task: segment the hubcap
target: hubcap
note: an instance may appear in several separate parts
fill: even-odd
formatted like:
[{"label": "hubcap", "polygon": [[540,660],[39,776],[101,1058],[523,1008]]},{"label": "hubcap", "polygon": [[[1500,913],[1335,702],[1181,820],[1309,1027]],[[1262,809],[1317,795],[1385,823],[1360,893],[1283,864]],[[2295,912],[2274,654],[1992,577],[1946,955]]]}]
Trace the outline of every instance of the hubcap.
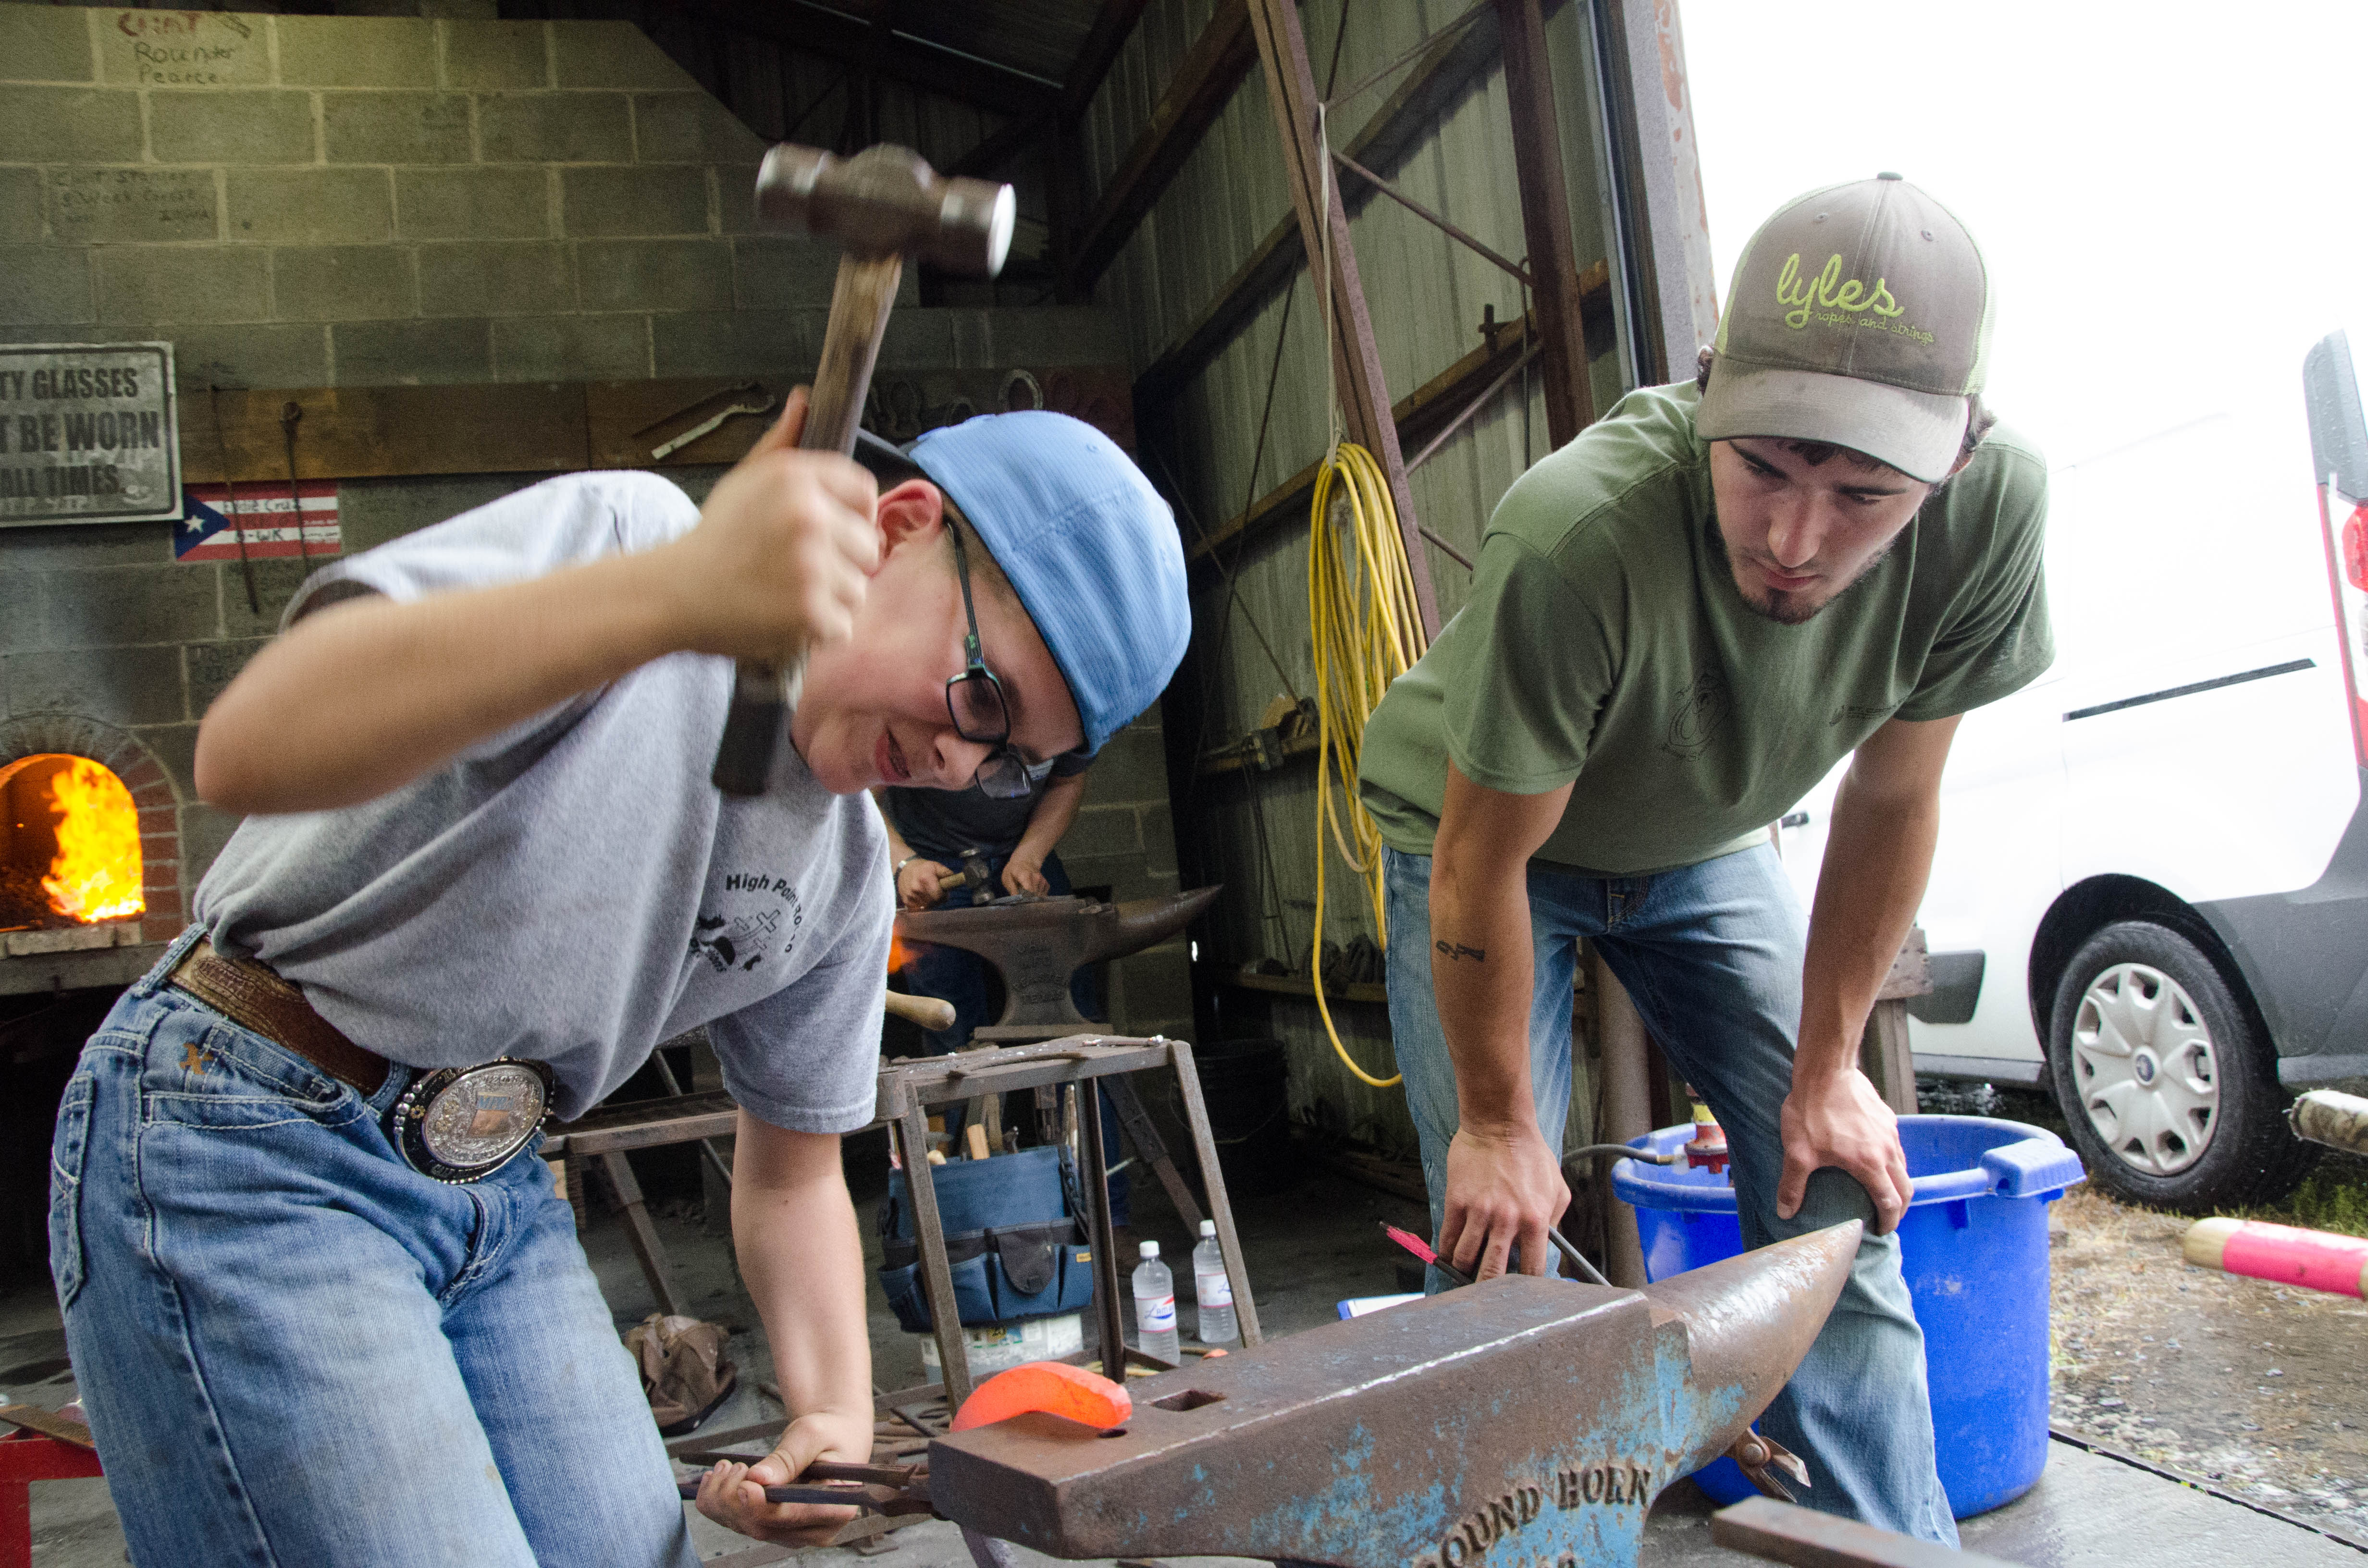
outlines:
[{"label": "hubcap", "polygon": [[2153,1176],[2171,1176],[2191,1166],[2209,1146],[2220,1098],[2210,1032],[2192,997],[2169,975],[2148,965],[2124,962],[2100,972],[2081,997],[2071,1037],[2074,1074],[2083,1110],[2103,1143],[2131,1168]]}]

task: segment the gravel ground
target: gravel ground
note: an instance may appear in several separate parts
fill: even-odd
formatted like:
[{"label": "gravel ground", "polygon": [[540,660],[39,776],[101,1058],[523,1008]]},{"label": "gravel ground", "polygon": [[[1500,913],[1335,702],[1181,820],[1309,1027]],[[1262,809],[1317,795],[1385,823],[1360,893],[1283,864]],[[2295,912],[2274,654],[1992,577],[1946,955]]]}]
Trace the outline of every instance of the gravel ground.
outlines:
[{"label": "gravel ground", "polygon": [[2053,1210],[2062,1228],[2053,1252],[2053,1421],[2059,1428],[2198,1478],[2368,1548],[2368,1305],[2356,1299],[2293,1289],[2186,1265],[2180,1249],[2188,1219],[2123,1206],[2088,1189],[2076,1189]]}]

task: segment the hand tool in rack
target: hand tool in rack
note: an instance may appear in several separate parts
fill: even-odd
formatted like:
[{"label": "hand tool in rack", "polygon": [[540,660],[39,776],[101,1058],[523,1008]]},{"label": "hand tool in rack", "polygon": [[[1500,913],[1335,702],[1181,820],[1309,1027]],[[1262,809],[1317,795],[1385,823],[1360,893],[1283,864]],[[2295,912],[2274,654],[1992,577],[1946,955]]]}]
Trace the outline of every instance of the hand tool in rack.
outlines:
[{"label": "hand tool in rack", "polygon": [[[823,151],[784,142],[770,149],[758,172],[756,199],[758,217],[773,223],[800,223],[814,234],[838,240],[845,248],[800,445],[803,449],[849,453],[907,253],[948,269],[993,277],[1008,253],[1016,208],[1012,187],[980,180],[942,178],[910,150],[881,144],[842,161]],[[746,797],[764,792],[791,702],[798,666],[744,661],[737,667],[731,708],[713,768],[712,780],[725,794]]]},{"label": "hand tool in rack", "polygon": [[290,399],[283,405],[280,415],[289,476],[292,524],[301,559],[309,576],[309,550],[305,537],[302,496],[298,478],[296,454],[296,432],[303,412],[301,403]]},{"label": "hand tool in rack", "polygon": [[260,615],[259,597],[245,538],[244,520],[239,509],[221,409],[221,385],[210,382],[211,412],[226,497],[225,513],[238,549],[246,598],[252,614]]},{"label": "hand tool in rack", "polygon": [[[779,406],[779,399],[768,392],[754,401],[734,403],[652,449],[651,460],[660,460],[712,432],[733,417],[768,415]],[[762,391],[760,384],[752,382],[734,391],[737,392],[755,392]]]},{"label": "hand tool in rack", "polygon": [[1630,1291],[1511,1274],[1138,1382],[1123,1428],[1101,1433],[1047,1415],[1027,1414],[939,1438],[929,1449],[930,1494],[939,1513],[983,1538],[991,1562],[1000,1540],[1065,1559],[1224,1555],[1369,1568],[1483,1568],[1484,1564],[1629,1565],[1636,1562],[1647,1508],[1664,1487],[1729,1449],[1781,1389],[1814,1341],[1847,1279],[1861,1229],[1851,1221]]}]

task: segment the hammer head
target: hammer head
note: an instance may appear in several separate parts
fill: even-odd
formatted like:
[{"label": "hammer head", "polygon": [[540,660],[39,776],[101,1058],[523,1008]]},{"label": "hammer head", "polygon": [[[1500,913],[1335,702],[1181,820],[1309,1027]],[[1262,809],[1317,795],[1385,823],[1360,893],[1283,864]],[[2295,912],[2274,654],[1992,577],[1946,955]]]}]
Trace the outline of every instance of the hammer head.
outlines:
[{"label": "hammer head", "polygon": [[901,147],[879,144],[843,161],[817,149],[782,142],[767,153],[757,183],[757,213],[767,222],[800,225],[859,256],[903,255],[918,257],[951,271],[993,278],[1004,263],[1013,229],[1016,199],[1009,185],[966,178],[941,178],[918,154]]}]

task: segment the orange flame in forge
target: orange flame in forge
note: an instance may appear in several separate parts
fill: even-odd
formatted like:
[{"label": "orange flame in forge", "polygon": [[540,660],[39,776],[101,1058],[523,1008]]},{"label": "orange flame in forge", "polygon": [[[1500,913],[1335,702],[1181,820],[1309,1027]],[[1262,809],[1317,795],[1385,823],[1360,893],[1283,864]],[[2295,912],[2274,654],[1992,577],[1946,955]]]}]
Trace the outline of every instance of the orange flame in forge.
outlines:
[{"label": "orange flame in forge", "polygon": [[42,885],[56,911],[84,924],[139,915],[144,908],[142,863],[137,810],[127,789],[110,770],[88,759],[77,758],[51,778],[51,808],[62,817],[56,827],[57,852]]}]

